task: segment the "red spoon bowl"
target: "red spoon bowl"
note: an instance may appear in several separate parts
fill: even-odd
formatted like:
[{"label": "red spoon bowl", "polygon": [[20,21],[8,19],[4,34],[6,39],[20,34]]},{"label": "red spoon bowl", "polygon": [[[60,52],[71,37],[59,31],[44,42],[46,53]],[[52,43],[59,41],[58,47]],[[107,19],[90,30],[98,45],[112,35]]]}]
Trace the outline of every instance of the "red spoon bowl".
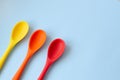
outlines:
[{"label": "red spoon bowl", "polygon": [[65,42],[61,39],[54,39],[56,40],[52,41],[49,47],[48,51],[48,55],[47,58],[51,61],[49,62],[54,62],[55,61],[62,56],[63,53],[65,48]]}]

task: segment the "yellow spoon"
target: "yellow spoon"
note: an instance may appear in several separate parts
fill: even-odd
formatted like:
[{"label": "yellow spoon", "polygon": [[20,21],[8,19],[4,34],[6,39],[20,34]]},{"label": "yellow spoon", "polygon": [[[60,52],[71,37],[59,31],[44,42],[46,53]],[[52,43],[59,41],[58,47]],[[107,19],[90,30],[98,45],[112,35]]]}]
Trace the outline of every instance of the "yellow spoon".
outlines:
[{"label": "yellow spoon", "polygon": [[21,41],[26,35],[28,33],[29,27],[28,23],[24,21],[20,21],[22,22],[18,22],[13,29],[11,36],[9,45],[8,46],[8,47],[5,52],[0,59],[0,70],[1,70],[7,58],[11,51],[19,41]]}]

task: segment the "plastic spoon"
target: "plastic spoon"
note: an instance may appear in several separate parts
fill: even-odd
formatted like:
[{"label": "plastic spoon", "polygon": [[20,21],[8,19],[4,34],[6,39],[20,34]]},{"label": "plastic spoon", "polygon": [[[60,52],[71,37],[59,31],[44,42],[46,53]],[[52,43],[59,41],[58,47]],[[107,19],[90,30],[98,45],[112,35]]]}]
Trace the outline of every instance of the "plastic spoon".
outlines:
[{"label": "plastic spoon", "polygon": [[61,58],[59,57],[63,54],[65,47],[65,42],[61,39],[56,39],[53,41],[52,42],[49,47],[48,52],[48,54],[46,64],[41,74],[38,79],[39,80],[43,80],[44,77],[49,67],[59,58]]},{"label": "plastic spoon", "polygon": [[46,40],[46,33],[42,30],[38,30],[36,31],[32,34],[32,35],[30,39],[29,45],[28,52],[25,59],[19,69],[14,76],[12,80],[20,80],[20,76],[21,76],[27,64],[30,59],[35,53],[36,51],[42,47]]},{"label": "plastic spoon", "polygon": [[9,45],[8,46],[8,47],[5,52],[2,56],[0,60],[0,68],[1,70],[7,58],[11,51],[19,41],[21,41],[26,35],[28,33],[29,27],[28,23],[24,21],[20,21],[22,22],[18,22],[13,29],[12,32]]}]

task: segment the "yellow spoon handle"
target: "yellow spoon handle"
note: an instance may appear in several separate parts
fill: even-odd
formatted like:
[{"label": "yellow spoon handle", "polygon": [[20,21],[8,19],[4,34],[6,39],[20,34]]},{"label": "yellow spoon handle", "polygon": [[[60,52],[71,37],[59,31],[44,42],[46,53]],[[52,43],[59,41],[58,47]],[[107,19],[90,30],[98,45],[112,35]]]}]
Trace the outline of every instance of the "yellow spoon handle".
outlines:
[{"label": "yellow spoon handle", "polygon": [[11,41],[9,45],[8,46],[8,47],[5,52],[2,56],[0,60],[0,70],[1,70],[9,54],[15,45],[12,41]]}]

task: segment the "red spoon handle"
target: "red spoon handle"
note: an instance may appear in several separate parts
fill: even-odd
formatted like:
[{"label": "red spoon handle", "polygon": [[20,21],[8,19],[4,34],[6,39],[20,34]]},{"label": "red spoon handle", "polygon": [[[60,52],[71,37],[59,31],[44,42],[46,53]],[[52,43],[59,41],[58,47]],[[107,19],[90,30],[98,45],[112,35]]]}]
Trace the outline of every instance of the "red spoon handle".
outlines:
[{"label": "red spoon handle", "polygon": [[47,62],[43,70],[38,79],[39,80],[43,80],[45,75],[47,72],[51,64],[50,62]]},{"label": "red spoon handle", "polygon": [[26,57],[19,69],[14,76],[12,80],[20,80],[20,78],[28,62],[30,58],[31,57],[27,56]]}]

